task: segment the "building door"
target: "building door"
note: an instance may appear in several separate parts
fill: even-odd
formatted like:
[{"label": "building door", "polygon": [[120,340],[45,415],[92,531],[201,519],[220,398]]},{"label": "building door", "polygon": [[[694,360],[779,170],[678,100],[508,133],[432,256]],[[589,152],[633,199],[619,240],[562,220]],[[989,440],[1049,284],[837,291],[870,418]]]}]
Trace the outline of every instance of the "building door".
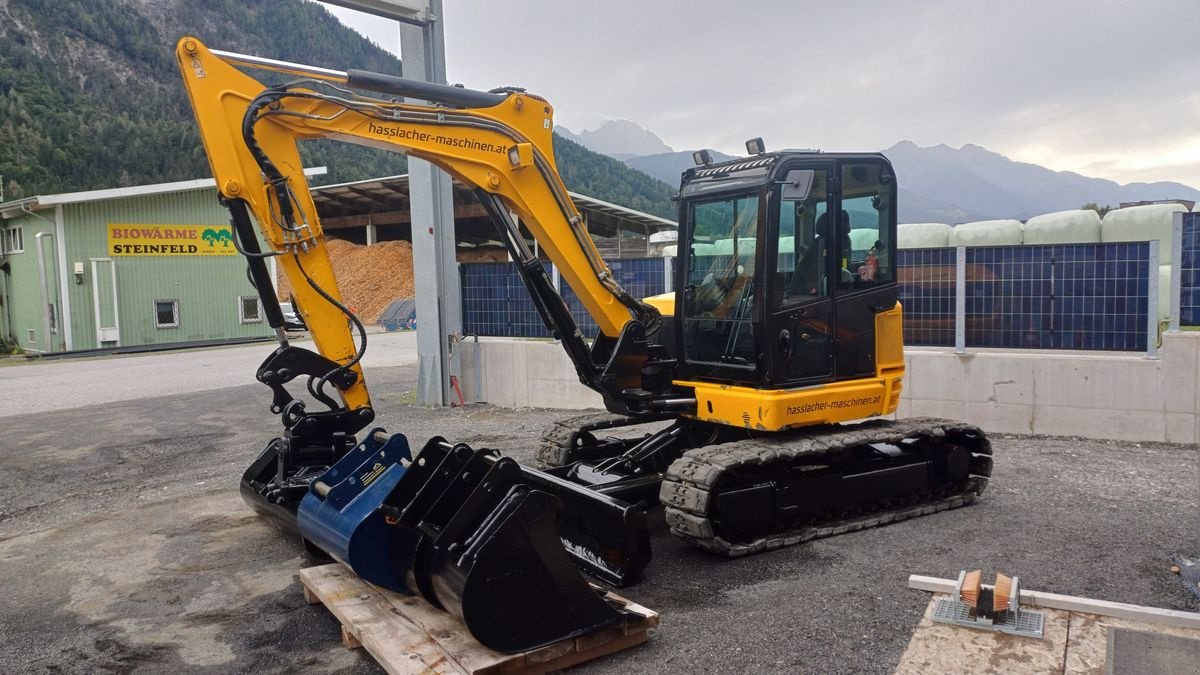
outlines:
[{"label": "building door", "polygon": [[93,297],[97,347],[119,346],[119,321],[115,264],[111,258],[91,258],[92,293]]}]

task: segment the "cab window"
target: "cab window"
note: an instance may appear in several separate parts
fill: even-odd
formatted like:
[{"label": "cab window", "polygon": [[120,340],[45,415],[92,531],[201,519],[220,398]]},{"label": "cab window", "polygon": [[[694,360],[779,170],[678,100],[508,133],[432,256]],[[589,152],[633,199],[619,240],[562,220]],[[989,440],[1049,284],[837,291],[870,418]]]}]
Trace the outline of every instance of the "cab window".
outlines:
[{"label": "cab window", "polygon": [[844,164],[841,171],[842,195],[839,228],[838,288],[844,290],[868,288],[890,282],[894,279],[891,236],[895,205],[895,181],[888,168],[883,163],[864,162]]},{"label": "cab window", "polygon": [[756,361],[752,317],[756,248],[759,217],[759,196],[752,195],[698,203],[693,206],[691,214],[692,226],[685,301],[685,347],[690,360],[740,367],[754,367]]},{"label": "cab window", "polygon": [[778,253],[775,275],[773,306],[783,303],[800,303],[828,296],[831,290],[828,275],[829,266],[828,259],[836,249],[829,244],[832,229],[828,213],[827,171],[815,169],[808,194],[790,198],[783,194],[780,200]]}]

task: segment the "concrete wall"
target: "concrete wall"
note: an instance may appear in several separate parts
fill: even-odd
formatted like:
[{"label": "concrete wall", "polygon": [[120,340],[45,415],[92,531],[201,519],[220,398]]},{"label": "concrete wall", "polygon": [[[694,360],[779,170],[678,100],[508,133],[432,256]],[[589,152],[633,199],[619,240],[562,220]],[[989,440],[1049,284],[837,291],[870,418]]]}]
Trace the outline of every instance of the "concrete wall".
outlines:
[{"label": "concrete wall", "polygon": [[1159,360],[1136,355],[1058,352],[978,351],[962,355],[930,348],[906,349],[907,376],[899,416],[943,416],[973,422],[992,432],[1081,436],[1121,440],[1196,443],[1200,435],[1200,403],[1197,398],[1197,381],[1200,377],[1200,333],[1165,334]]},{"label": "concrete wall", "polygon": [[579,409],[604,407],[600,395],[580,383],[573,366],[559,343],[549,340],[482,337],[458,344],[461,356],[462,372],[459,383],[467,402],[485,402],[504,407],[533,407]]},{"label": "concrete wall", "polygon": [[[936,348],[910,348],[906,350],[907,375],[899,416],[940,416],[972,422],[993,433],[1069,435],[1132,441],[1154,441],[1194,444],[1200,441],[1200,332],[1165,334],[1159,360],[1136,355],[1035,351],[976,351],[963,355]],[[571,364],[558,344],[550,341],[479,338],[459,345],[463,356],[462,388],[468,401],[482,401],[506,407],[591,408],[602,406],[599,395],[579,384]]]}]

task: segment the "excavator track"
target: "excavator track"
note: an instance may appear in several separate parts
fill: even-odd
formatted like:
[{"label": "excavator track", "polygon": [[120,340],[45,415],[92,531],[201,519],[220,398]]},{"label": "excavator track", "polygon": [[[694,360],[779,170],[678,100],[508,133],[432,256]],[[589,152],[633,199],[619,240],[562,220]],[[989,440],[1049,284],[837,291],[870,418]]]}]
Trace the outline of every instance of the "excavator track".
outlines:
[{"label": "excavator track", "polygon": [[[732,558],[886,524],[971,504],[985,489],[992,469],[991,446],[980,428],[960,422],[930,418],[912,418],[893,421],[878,420],[850,426],[813,428],[689,450],[671,465],[661,485],[660,497],[671,533],[702,549]],[[789,488],[803,487],[806,473],[842,479],[839,469],[853,466],[846,458],[862,452],[864,448],[881,446],[897,449],[901,468],[948,463],[950,456],[960,465],[966,461],[965,475],[909,494],[894,494],[872,501],[831,505],[818,514],[809,513],[801,518],[781,518],[773,506]],[[760,517],[738,514],[742,522],[757,522],[754,527],[730,527],[721,521],[721,496],[748,488],[761,490],[768,484],[772,489]],[[781,488],[781,479],[790,476],[790,485]]]},{"label": "excavator track", "polygon": [[592,445],[596,442],[593,432],[670,419],[675,415],[665,414],[660,416],[636,418],[625,415],[603,412],[577,415],[558,420],[543,431],[541,441],[535,455],[535,462],[539,468],[550,468],[571,464],[579,448]]}]

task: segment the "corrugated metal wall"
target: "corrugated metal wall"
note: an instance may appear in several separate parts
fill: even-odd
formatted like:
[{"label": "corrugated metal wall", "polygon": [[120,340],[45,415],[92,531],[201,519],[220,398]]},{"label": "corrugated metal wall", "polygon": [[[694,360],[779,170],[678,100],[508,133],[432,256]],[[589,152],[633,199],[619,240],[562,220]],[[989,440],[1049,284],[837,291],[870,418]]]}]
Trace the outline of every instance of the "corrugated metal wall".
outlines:
[{"label": "corrugated metal wall", "polygon": [[[5,255],[10,270],[2,282],[4,307],[0,307],[5,316],[6,335],[23,349],[38,351],[47,351],[47,338],[44,328],[44,314],[41,302],[36,235],[41,232],[54,233],[54,224],[35,216],[23,216],[3,221],[5,228],[22,228],[23,252]],[[55,319],[61,323],[62,313],[57,280],[58,263],[52,240],[45,237],[44,244],[48,281],[48,302],[54,305]],[[57,333],[51,333],[51,351],[61,351],[65,346],[65,334],[62,326],[57,326]],[[40,215],[52,221],[52,211],[42,211]]]},{"label": "corrugated metal wall", "polygon": [[[215,188],[141,197],[72,204],[62,206],[66,237],[67,272],[72,271],[75,261],[84,263],[85,275],[82,285],[69,281],[69,295],[74,349],[84,349],[105,346],[98,343],[93,288],[92,259],[111,259],[115,268],[121,345],[157,344],[186,341],[264,336],[271,334],[265,322],[243,324],[240,320],[238,297],[256,295],[246,278],[246,264],[241,256],[215,257],[163,256],[112,256],[107,248],[107,224],[228,225],[228,212],[217,203]],[[179,326],[167,328],[155,327],[155,304],[157,300],[178,300]],[[106,279],[100,279],[102,316],[110,311]],[[103,277],[108,274],[107,263],[98,264]]]}]

